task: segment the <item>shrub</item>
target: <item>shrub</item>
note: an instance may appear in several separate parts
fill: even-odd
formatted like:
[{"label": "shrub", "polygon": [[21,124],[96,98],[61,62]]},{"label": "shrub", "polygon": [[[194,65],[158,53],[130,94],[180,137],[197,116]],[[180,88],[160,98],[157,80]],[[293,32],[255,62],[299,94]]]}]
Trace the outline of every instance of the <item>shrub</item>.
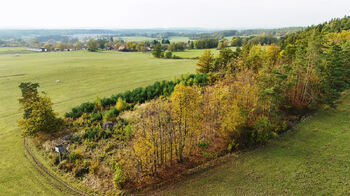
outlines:
[{"label": "shrub", "polygon": [[82,142],[82,138],[81,137],[77,135],[73,135],[70,139],[71,142],[75,143],[75,142],[79,144],[83,143]]},{"label": "shrub", "polygon": [[97,128],[91,129],[93,128],[89,128],[85,133],[83,136],[84,139],[95,140],[99,138],[97,138],[98,136],[98,130]]},{"label": "shrub", "polygon": [[125,135],[128,139],[129,138],[132,136],[132,129],[130,125],[127,125],[125,129]]},{"label": "shrub", "polygon": [[89,173],[94,174],[96,174],[99,168],[100,164],[100,162],[98,161],[96,161],[92,163],[89,167]]},{"label": "shrub", "polygon": [[98,134],[98,138],[96,139],[106,139],[112,136],[112,133],[109,129],[103,130],[104,129],[100,130]]},{"label": "shrub", "polygon": [[174,55],[173,54],[173,59],[183,59],[181,57]]},{"label": "shrub", "polygon": [[206,149],[210,146],[205,142],[200,142],[199,145],[199,147]]},{"label": "shrub", "polygon": [[72,170],[72,174],[73,172],[74,177],[80,177],[85,176],[83,175],[89,172],[90,161],[89,163],[89,161],[85,161],[82,163],[80,162],[76,163],[75,167]]},{"label": "shrub", "polygon": [[271,124],[270,123],[268,118],[264,116],[262,116],[255,122],[254,127],[254,131],[252,132],[252,136],[255,141],[255,143],[259,144],[263,144],[266,143],[269,138],[273,135],[273,131],[272,130],[273,128]]},{"label": "shrub", "polygon": [[104,121],[114,121],[117,116],[118,116],[119,112],[118,110],[114,108],[114,109],[106,111],[103,116]]},{"label": "shrub", "polygon": [[59,164],[59,155],[56,153],[50,153],[49,156],[50,160],[51,158],[51,162],[54,166],[55,165]]},{"label": "shrub", "polygon": [[68,157],[69,161],[69,162],[73,163],[77,160],[81,158],[81,154],[78,152],[74,151],[70,153]]},{"label": "shrub", "polygon": [[123,110],[127,109],[128,105],[125,100],[124,100],[120,97],[119,97],[115,107],[115,109],[119,111],[120,112],[125,111]]},{"label": "shrub", "polygon": [[92,113],[90,118],[91,122],[98,121],[102,120],[102,116],[100,112],[96,113]]},{"label": "shrub", "polygon": [[97,147],[97,143],[96,143],[92,141],[88,141],[88,140],[84,142],[85,146],[85,147],[87,150],[91,150]]},{"label": "shrub", "polygon": [[172,58],[172,52],[168,51],[170,52],[166,52],[165,54],[165,58],[170,59]]},{"label": "shrub", "polygon": [[122,168],[121,167],[120,163],[115,163],[113,168],[115,171],[115,175],[113,179],[113,183],[116,188],[121,189],[123,186],[124,181],[125,183],[125,179]]},{"label": "shrub", "polygon": [[65,114],[65,117],[70,118],[78,118],[84,113],[90,113],[94,110],[95,104],[93,103],[86,102],[88,103],[84,103],[79,106],[72,109],[72,111]]}]

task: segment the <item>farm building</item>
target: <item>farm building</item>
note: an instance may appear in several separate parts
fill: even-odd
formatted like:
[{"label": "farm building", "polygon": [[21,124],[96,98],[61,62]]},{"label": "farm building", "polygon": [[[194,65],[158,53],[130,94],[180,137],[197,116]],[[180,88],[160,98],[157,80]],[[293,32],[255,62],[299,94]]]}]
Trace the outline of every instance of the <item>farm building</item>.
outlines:
[{"label": "farm building", "polygon": [[26,49],[30,51],[41,52],[47,52],[47,49],[45,48],[35,48],[29,47]]}]

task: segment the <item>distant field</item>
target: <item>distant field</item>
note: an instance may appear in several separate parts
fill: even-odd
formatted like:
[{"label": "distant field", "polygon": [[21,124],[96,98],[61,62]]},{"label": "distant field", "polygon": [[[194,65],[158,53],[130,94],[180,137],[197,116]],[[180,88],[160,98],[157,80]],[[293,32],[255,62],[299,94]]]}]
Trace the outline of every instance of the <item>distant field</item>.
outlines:
[{"label": "distant field", "polygon": [[350,150],[349,144],[350,138],[350,93],[349,91],[341,99],[342,103],[339,106],[337,110],[324,110],[319,112],[314,116],[298,125],[296,129],[272,141],[267,145],[251,151],[239,154],[237,158],[233,158],[226,163],[210,170],[181,181],[180,183],[164,189],[157,195],[260,195],[258,196],[274,195],[350,195],[350,158],[349,160]]},{"label": "distant field", "polygon": [[119,39],[119,38],[127,42],[133,42],[131,41],[135,42],[146,41],[157,40],[157,38],[146,37],[142,36],[131,36],[127,37],[115,37],[115,39]]},{"label": "distant field", "polygon": [[[17,57],[14,55],[0,55],[0,62],[0,158],[0,195],[64,195],[49,184],[36,170],[24,155],[23,141],[20,135],[20,131],[17,127],[16,122],[20,117],[17,100],[20,95],[19,84],[24,81],[40,82],[40,91],[45,91],[51,98],[54,103],[54,109],[62,115],[73,107],[84,102],[95,100],[97,96],[102,97],[107,96],[130,89],[151,84],[155,81],[172,79],[176,76],[188,73],[193,73],[195,69],[195,60],[171,60],[157,59],[145,54],[140,53],[102,52],[91,53],[86,51],[79,51],[77,52],[66,52],[46,53],[24,54]],[[55,80],[59,80],[62,82],[57,84]]]},{"label": "distant field", "polygon": [[34,51],[30,51],[25,48],[27,47],[0,47],[0,55],[7,54],[22,54],[35,53]]},{"label": "distant field", "polygon": [[[173,52],[174,55],[184,58],[196,58],[200,57],[203,53],[205,49],[194,49],[190,50],[186,50],[182,52]],[[219,50],[218,50],[214,48],[215,49],[211,49],[211,50],[213,53],[215,55],[219,53]],[[232,50],[235,50],[235,47],[231,47]]]},{"label": "distant field", "polygon": [[[173,52],[174,55],[184,58],[195,58],[199,57],[203,54],[204,50],[205,49],[193,49],[191,50],[186,50],[182,52]],[[213,53],[216,53],[217,50],[215,49],[211,49]]]},{"label": "distant field", "polygon": [[169,39],[171,43],[174,42],[186,42],[187,43],[190,39],[187,37],[169,37],[171,38],[167,38]]}]

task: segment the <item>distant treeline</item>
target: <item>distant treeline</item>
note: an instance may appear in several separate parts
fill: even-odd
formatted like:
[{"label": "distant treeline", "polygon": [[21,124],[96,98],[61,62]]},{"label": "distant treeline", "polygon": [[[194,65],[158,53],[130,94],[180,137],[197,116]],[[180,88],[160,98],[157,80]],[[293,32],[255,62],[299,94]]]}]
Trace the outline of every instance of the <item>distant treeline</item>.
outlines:
[{"label": "distant treeline", "polygon": [[183,37],[187,37],[192,40],[196,40],[200,39],[211,38],[221,39],[228,36],[247,36],[263,34],[264,33],[269,35],[278,36],[282,36],[288,33],[298,31],[302,29],[301,27],[288,27],[290,28],[270,29],[259,29],[237,30],[213,31],[206,30],[184,29],[136,29],[118,30],[96,29],[88,29],[54,30],[46,30],[42,29],[30,30],[0,30],[0,39],[6,40],[13,39],[36,39],[45,42],[51,39],[56,41],[60,41],[69,37],[73,35],[93,35],[106,36],[108,37],[113,36],[118,37],[125,36],[143,36],[158,39],[166,39],[178,36]]}]

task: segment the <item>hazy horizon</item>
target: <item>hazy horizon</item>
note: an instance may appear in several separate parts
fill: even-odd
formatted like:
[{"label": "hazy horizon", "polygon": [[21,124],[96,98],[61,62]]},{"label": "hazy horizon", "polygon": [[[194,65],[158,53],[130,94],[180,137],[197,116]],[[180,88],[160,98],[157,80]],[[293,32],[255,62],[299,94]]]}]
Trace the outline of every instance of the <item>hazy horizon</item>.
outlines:
[{"label": "hazy horizon", "polygon": [[324,22],[334,18],[342,17],[350,14],[350,1],[346,0],[311,0],[307,1],[303,0],[290,0],[282,2],[275,0],[240,0],[232,1],[218,0],[214,1],[204,0],[181,0],[166,2],[159,0],[152,0],[146,1],[142,0],[122,1],[102,0],[98,1],[88,0],[80,0],[70,1],[66,0],[56,1],[39,0],[27,1],[22,0],[16,1],[6,0],[0,4],[4,9],[0,13],[0,17],[6,19],[0,22],[0,29],[150,29],[193,28],[214,30],[221,29],[281,28],[286,27],[308,26]]}]

